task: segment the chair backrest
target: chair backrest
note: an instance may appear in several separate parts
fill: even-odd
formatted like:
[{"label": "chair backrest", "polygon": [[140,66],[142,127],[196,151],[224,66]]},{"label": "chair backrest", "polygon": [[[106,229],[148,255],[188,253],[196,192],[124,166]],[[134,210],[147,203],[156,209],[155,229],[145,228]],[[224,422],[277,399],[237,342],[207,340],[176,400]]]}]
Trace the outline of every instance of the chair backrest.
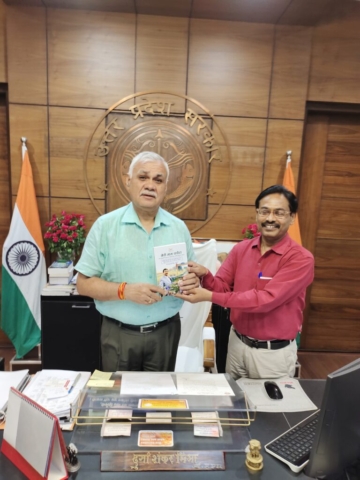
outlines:
[{"label": "chair backrest", "polygon": [[[203,329],[205,322],[208,317],[211,307],[211,302],[201,302],[197,304],[192,304],[185,301],[180,311],[181,327],[181,335],[179,344],[177,364],[174,371],[202,371],[203,367]],[[206,266],[214,275],[216,271],[217,257],[216,240],[212,239],[204,243],[193,243],[197,263]],[[194,359],[189,366],[184,367],[185,363],[189,364],[179,357],[184,354],[185,349],[193,349],[192,355]]]}]

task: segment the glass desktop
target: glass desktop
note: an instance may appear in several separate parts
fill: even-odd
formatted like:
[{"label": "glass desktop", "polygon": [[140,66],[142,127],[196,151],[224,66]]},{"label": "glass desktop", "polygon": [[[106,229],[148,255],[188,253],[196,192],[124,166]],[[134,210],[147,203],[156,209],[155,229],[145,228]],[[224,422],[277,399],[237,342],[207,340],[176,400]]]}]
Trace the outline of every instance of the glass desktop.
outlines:
[{"label": "glass desktop", "polygon": [[[255,417],[255,412],[249,408],[245,395],[233,379],[227,374],[220,374],[217,379],[225,381],[231,394],[216,395],[216,387],[212,393],[204,384],[205,394],[183,394],[179,393],[170,395],[162,394],[156,395],[140,394],[123,394],[121,388],[123,376],[131,372],[118,372],[111,377],[115,380],[114,386],[110,388],[98,388],[88,387],[83,390],[77,404],[73,406],[73,416],[75,424],[72,440],[80,453],[108,451],[124,451],[145,450],[138,446],[139,431],[149,430],[156,431],[173,431],[174,444],[171,450],[213,450],[231,452],[239,452],[244,451],[250,439],[248,426]],[[130,420],[124,420],[125,424],[131,422],[131,436],[101,437],[101,430],[109,409],[119,409],[129,411]],[[197,412],[203,412],[202,424],[205,419],[219,426],[220,437],[195,436],[192,412],[195,416]],[[199,380],[199,387],[196,392],[201,392],[201,382],[218,380],[211,374],[198,374],[176,373],[169,374],[176,388],[187,379],[189,375]],[[161,373],[153,372],[145,372],[153,384],[157,386],[157,379]],[[160,417],[163,411],[171,412],[171,423],[164,423]],[[146,415],[150,411],[154,417],[148,424]],[[217,421],[211,419],[216,411]],[[156,412],[160,412],[157,424]]]}]

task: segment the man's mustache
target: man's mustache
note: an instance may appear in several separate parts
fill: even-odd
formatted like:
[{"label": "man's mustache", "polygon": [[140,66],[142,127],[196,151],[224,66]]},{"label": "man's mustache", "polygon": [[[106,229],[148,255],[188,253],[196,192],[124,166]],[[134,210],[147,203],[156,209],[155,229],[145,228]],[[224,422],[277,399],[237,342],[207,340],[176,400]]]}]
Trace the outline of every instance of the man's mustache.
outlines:
[{"label": "man's mustache", "polygon": [[263,227],[270,226],[274,226],[276,228],[280,228],[280,225],[278,223],[274,222],[265,222],[261,223],[262,228]]}]

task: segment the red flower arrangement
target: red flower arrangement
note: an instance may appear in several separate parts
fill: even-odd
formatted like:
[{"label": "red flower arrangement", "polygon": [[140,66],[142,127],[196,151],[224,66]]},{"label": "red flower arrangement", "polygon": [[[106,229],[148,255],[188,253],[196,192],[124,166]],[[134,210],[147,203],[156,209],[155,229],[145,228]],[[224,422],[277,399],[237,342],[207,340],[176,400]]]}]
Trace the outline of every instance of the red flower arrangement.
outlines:
[{"label": "red flower arrangement", "polygon": [[44,225],[48,228],[43,238],[48,242],[50,252],[56,253],[61,257],[65,259],[70,258],[75,254],[79,254],[81,245],[85,242],[85,227],[84,220],[85,216],[81,214],[68,214],[64,211],[62,211],[60,217],[53,214],[51,220]]},{"label": "red flower arrangement", "polygon": [[244,235],[244,239],[251,239],[253,238],[261,235],[257,228],[257,224],[253,223],[255,224],[250,224],[242,230],[242,234]]}]

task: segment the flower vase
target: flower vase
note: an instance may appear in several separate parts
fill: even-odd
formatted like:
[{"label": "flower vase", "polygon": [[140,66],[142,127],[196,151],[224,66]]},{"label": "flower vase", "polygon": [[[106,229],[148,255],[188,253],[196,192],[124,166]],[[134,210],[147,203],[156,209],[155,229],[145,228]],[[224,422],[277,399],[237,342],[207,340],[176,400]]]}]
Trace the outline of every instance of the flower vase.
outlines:
[{"label": "flower vase", "polygon": [[61,252],[57,252],[57,262],[65,263],[70,261],[73,262],[74,262],[75,258],[75,252],[73,251],[68,253],[68,252],[65,253]]}]

